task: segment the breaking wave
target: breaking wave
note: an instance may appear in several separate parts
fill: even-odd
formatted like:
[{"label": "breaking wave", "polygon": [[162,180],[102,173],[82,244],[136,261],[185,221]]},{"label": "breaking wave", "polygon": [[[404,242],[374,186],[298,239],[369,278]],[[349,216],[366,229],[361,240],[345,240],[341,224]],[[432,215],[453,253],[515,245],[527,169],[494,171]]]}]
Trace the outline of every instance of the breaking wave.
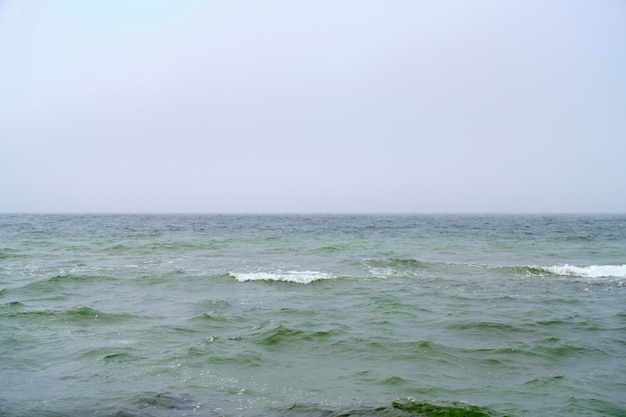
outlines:
[{"label": "breaking wave", "polygon": [[518,275],[536,277],[558,277],[591,278],[597,279],[602,278],[626,278],[626,265],[597,265],[581,266],[562,264],[561,265],[543,266],[500,267],[494,268],[511,274]]},{"label": "breaking wave", "polygon": [[586,278],[626,278],[626,264],[622,265],[603,265],[575,266],[566,264],[564,265],[559,265],[540,268],[552,274],[560,276],[570,276]]},{"label": "breaking wave", "polygon": [[286,271],[284,272],[261,272],[245,273],[231,272],[228,274],[239,282],[256,281],[281,281],[302,284],[308,284],[320,280],[324,280],[336,278],[337,277],[320,271]]}]

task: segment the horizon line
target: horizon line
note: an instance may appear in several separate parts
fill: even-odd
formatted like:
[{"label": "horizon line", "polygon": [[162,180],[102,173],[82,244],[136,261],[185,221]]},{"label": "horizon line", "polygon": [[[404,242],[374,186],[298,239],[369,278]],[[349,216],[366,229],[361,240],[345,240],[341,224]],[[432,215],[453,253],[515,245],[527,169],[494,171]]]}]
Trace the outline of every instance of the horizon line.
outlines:
[{"label": "horizon line", "polygon": [[323,211],[317,212],[295,211],[226,211],[222,212],[180,211],[20,211],[8,211],[6,212],[0,211],[0,215],[175,215],[216,216],[261,216],[265,215],[270,216],[290,215],[297,216],[329,216],[333,215],[360,216],[418,216],[422,215],[427,216],[439,215],[482,216],[493,215],[491,216],[508,215],[587,215],[626,215],[626,212],[610,211],[574,211],[570,212],[564,211],[530,211],[526,212],[492,211],[402,211],[395,212],[391,211],[373,211],[369,212],[349,211]]}]

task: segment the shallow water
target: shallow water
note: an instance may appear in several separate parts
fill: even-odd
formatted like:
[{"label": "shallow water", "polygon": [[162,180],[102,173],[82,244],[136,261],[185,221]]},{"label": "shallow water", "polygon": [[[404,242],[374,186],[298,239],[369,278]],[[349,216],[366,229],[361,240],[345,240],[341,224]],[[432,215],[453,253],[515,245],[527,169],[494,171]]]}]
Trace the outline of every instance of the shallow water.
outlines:
[{"label": "shallow water", "polygon": [[106,415],[168,416],[337,415],[437,415],[455,409],[464,415],[557,416],[626,416],[626,308],[626,216],[389,216],[13,215],[0,215],[0,415],[11,417]]}]

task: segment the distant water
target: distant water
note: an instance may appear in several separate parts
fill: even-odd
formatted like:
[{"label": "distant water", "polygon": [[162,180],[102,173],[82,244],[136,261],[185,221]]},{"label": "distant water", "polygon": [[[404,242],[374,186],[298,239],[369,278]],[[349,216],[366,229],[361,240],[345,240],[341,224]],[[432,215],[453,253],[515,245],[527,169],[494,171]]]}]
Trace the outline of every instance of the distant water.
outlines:
[{"label": "distant water", "polygon": [[0,215],[0,417],[92,416],[308,416],[626,416],[626,216],[357,216],[45,215]]}]

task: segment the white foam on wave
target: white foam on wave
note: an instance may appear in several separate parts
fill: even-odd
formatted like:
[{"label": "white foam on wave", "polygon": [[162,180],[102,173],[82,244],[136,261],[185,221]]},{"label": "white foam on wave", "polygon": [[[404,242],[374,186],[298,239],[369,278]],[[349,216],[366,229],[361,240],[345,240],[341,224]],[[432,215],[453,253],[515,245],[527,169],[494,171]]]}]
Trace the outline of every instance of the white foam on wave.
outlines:
[{"label": "white foam on wave", "polygon": [[570,265],[564,264],[566,265],[559,265],[541,268],[555,275],[580,277],[587,278],[626,278],[626,265],[604,265],[576,266]]},{"label": "white foam on wave", "polygon": [[286,271],[284,272],[281,271],[277,272],[263,272],[241,273],[231,272],[228,274],[239,282],[256,281],[280,281],[297,283],[302,284],[308,284],[315,281],[336,278],[336,277],[326,273],[317,271]]}]

